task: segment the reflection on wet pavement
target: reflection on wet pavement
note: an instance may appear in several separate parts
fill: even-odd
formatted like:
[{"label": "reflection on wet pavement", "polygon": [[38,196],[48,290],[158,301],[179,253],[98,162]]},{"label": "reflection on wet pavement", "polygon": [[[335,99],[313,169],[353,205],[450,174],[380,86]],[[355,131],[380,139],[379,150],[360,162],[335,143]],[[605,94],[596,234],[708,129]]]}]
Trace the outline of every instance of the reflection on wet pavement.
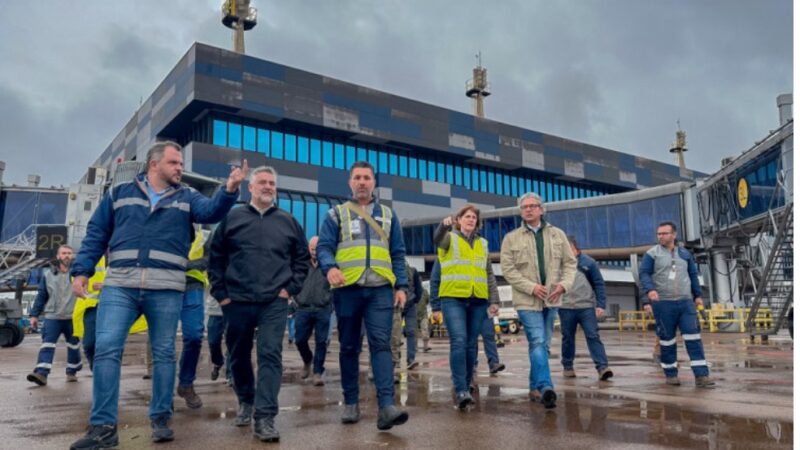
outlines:
[{"label": "reflection on wet pavement", "polygon": [[[377,414],[374,388],[367,377],[366,352],[362,353],[361,394],[362,422],[347,427],[338,423],[342,400],[335,342],[326,363],[325,387],[316,387],[298,377],[302,364],[294,346],[284,346],[284,372],[277,425],[282,434],[280,448],[531,448],[543,446],[554,448],[639,448],[756,449],[791,448],[793,442],[792,395],[792,341],[778,337],[764,344],[752,344],[741,334],[718,334],[706,339],[706,355],[719,386],[712,390],[697,390],[694,386],[683,347],[679,352],[682,387],[665,387],[661,370],[652,363],[651,352],[652,334],[602,331],[615,377],[609,382],[600,382],[580,338],[574,379],[564,379],[561,374],[558,336],[554,337],[550,362],[554,382],[559,396],[557,409],[546,411],[542,405],[528,401],[528,369],[527,342],[515,337],[499,352],[508,370],[490,377],[482,353],[477,379],[476,404],[465,412],[454,408],[446,340],[433,340],[431,353],[419,353],[420,366],[412,372],[403,370],[395,397],[411,414],[410,422],[387,433],[374,428]],[[38,344],[32,337],[15,349],[1,349],[0,383],[5,397],[0,406],[0,434],[4,439],[3,448],[64,448],[82,434],[87,422],[91,391],[91,376],[82,371],[79,383],[64,383],[64,347],[59,345],[53,374],[47,387],[35,388],[23,379],[36,359]],[[195,387],[205,404],[200,410],[189,410],[177,396],[173,424],[177,440],[157,448],[194,448],[261,447],[247,428],[236,428],[231,423],[237,408],[234,392],[222,381],[208,382],[209,363],[204,353]],[[150,395],[150,383],[142,379],[144,338],[133,336],[123,359],[123,379],[120,395],[120,448],[146,448],[150,446],[147,407]]]}]

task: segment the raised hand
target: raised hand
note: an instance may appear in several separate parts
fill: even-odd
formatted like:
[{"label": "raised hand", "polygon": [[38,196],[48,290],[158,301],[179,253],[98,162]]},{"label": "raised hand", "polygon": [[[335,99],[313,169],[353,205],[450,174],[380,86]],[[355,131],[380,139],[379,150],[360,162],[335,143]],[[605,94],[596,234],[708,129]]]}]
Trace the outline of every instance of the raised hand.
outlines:
[{"label": "raised hand", "polygon": [[249,167],[248,163],[246,159],[244,159],[241,167],[232,166],[230,174],[226,184],[226,188],[227,192],[231,193],[236,191],[244,180],[247,178],[249,171]]}]

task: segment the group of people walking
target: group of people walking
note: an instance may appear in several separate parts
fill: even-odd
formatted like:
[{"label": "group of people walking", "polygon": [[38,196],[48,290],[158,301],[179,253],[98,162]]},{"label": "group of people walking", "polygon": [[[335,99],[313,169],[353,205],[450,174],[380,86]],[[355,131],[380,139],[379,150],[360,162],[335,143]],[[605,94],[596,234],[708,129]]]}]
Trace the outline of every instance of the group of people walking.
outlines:
[{"label": "group of people walking", "polygon": [[[203,406],[193,387],[203,331],[204,309],[209,313],[208,334],[214,380],[224,368],[239,401],[236,426],[253,426],[254,436],[269,443],[281,438],[275,426],[283,368],[282,353],[290,298],[296,303],[296,343],[303,362],[302,377],[322,386],[332,309],[337,321],[343,406],[341,422],[349,425],[360,421],[359,358],[366,335],[378,406],[377,429],[387,430],[405,423],[410,414],[395,405],[395,374],[400,362],[398,328],[406,323],[408,369],[416,367],[416,318],[427,319],[415,304],[428,302],[417,272],[408,266],[399,218],[392,209],[378,202],[373,194],[376,184],[374,168],[367,162],[356,162],[350,169],[351,200],[328,210],[318,235],[307,242],[303,228],[292,215],[276,207],[278,175],[270,166],[233,168],[225,185],[210,199],[180,184],[182,169],[181,147],[173,142],[161,142],[147,152],[147,172],[110,189],[93,215],[77,257],[69,247],[59,249],[57,266],[46,272],[31,314],[33,323],[43,313],[46,319],[38,364],[28,380],[45,385],[57,338],[64,333],[69,347],[68,380],[73,382],[81,364],[77,338],[72,335],[71,313],[76,297],[91,298],[90,291],[102,287],[96,313],[94,355],[89,360],[94,372],[89,431],[70,448],[79,449],[109,448],[116,445],[121,358],[127,334],[141,315],[146,319],[153,364],[152,398],[149,409],[153,442],[171,441],[175,435],[169,426],[176,375],[175,339],[179,320],[184,337],[177,391],[191,409]],[[504,236],[499,257],[503,278],[512,286],[512,299],[527,339],[530,362],[529,398],[551,409],[558,404],[548,360],[555,318],[561,317],[563,376],[574,377],[575,331],[581,325],[600,381],[613,377],[596,323],[605,313],[604,281],[595,261],[580,252],[578,241],[544,219],[545,207],[537,193],[526,193],[519,200],[522,225]],[[483,336],[490,374],[504,370],[497,353],[492,316],[497,316],[500,301],[488,243],[480,234],[480,209],[468,204],[443,220],[433,236],[438,255],[431,276],[430,302],[435,321],[444,321],[450,341],[449,361],[456,407],[466,410],[475,400],[475,369],[478,362],[478,336]],[[699,387],[711,387],[693,305],[702,301],[695,264],[689,252],[675,245],[675,226],[666,222],[657,228],[659,243],[645,255],[640,276],[656,321],[662,350],[661,363],[670,385],[677,384],[675,328],[681,328]],[[250,203],[233,209],[243,180],[249,180]],[[102,286],[89,285],[99,259],[107,260]],[[211,238],[205,239],[196,225],[219,223]],[[204,290],[208,285],[213,301],[204,308]],[[258,371],[254,373],[251,354],[255,342]],[[224,357],[221,347],[223,333],[228,351]],[[315,341],[313,353],[308,343],[313,330]]]}]

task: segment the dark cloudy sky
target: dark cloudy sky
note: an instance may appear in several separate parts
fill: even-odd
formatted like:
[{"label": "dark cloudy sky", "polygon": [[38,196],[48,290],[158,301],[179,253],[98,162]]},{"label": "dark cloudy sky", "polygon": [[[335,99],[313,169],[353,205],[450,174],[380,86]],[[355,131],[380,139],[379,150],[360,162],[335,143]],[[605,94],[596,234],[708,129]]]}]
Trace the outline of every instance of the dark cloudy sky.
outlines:
[{"label": "dark cloudy sky", "polygon": [[[674,162],[667,149],[674,137],[677,118],[688,134],[687,166],[712,173],[723,157],[740,153],[777,126],[776,95],[792,91],[792,2],[788,0],[585,0],[581,1],[501,0],[494,2],[471,0],[252,0],[259,11],[259,25],[245,36],[248,54],[463,112],[472,111],[463,89],[480,49],[494,93],[485,104],[488,118],[658,160]],[[73,183],[98,156],[194,41],[231,48],[231,33],[220,24],[220,0],[53,1],[3,0],[0,18],[0,159],[7,162],[4,183],[24,183],[28,173],[41,173],[43,185]]]}]

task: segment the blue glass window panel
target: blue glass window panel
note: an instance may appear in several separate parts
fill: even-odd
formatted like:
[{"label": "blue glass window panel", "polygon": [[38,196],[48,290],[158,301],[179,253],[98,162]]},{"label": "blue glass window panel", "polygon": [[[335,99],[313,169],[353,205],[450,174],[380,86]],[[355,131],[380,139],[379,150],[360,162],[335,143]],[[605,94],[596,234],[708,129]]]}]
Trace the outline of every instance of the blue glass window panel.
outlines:
[{"label": "blue glass window panel", "polygon": [[376,172],[377,172],[378,168],[378,156],[376,151],[372,149],[368,149],[368,162],[372,165]]},{"label": "blue glass window panel", "polygon": [[378,172],[381,173],[389,173],[388,166],[388,157],[387,153],[383,151],[379,151],[378,154]]},{"label": "blue glass window panel", "polygon": [[454,172],[455,178],[454,180],[456,185],[461,186],[463,186],[463,182],[462,178],[463,172],[462,168],[460,166],[456,166]]},{"label": "blue glass window panel", "polygon": [[309,162],[309,139],[301,136],[297,139],[298,145],[297,153],[298,159],[297,157],[298,162],[306,164],[310,163]]},{"label": "blue glass window panel", "polygon": [[496,191],[496,187],[495,174],[493,171],[488,173],[488,192],[494,194]]},{"label": "blue glass window panel", "polygon": [[348,171],[357,160],[356,155],[356,148],[357,147],[348,145],[346,148],[346,169],[348,169]]},{"label": "blue glass window panel", "polygon": [[424,226],[416,226],[412,228],[412,232],[413,240],[412,244],[413,246],[413,250],[415,254],[424,254],[424,247],[423,243],[424,239],[423,237],[424,233]]},{"label": "blue glass window panel", "polygon": [[505,195],[503,187],[503,179],[504,175],[500,173],[496,173],[496,193],[499,195]]},{"label": "blue glass window panel", "polygon": [[439,162],[438,164],[437,162],[437,181],[441,182],[445,182],[446,181],[445,174],[445,166],[443,163]]},{"label": "blue glass window panel", "polygon": [[333,167],[334,163],[333,150],[333,143],[329,141],[322,141],[322,167]]},{"label": "blue glass window panel", "polygon": [[367,150],[364,148],[358,147],[357,150],[357,157],[358,161],[367,161]]},{"label": "blue glass window panel", "polygon": [[394,175],[398,175],[398,155],[391,153],[393,154],[389,154],[389,174]]},{"label": "blue glass window panel", "polygon": [[464,185],[466,188],[471,190],[473,187],[472,178],[473,176],[469,167],[464,167]]},{"label": "blue glass window panel", "polygon": [[228,127],[226,121],[217,120],[213,120],[213,144],[219,146],[227,146],[228,141],[227,136]]},{"label": "blue glass window panel", "polygon": [[291,206],[291,201],[286,194],[282,193],[279,193],[278,198],[278,207],[283,210],[290,213],[292,212]]},{"label": "blue glass window panel", "polygon": [[423,158],[419,158],[419,179],[423,180],[427,180],[427,167],[428,167],[427,163]]},{"label": "blue glass window panel", "polygon": [[403,177],[407,177],[409,176],[408,171],[408,157],[404,155],[399,156],[399,175]]},{"label": "blue glass window panel", "polygon": [[257,150],[262,153],[268,156],[270,152],[270,140],[269,131],[264,129],[257,129]]},{"label": "blue glass window panel", "polygon": [[229,136],[228,142],[230,147],[240,149],[242,148],[242,126],[239,124],[229,123],[229,128],[228,132]]},{"label": "blue glass window panel", "polygon": [[320,229],[323,224],[328,218],[328,211],[332,208],[329,204],[324,202],[320,202],[318,205],[319,216],[319,220],[318,220]]},{"label": "blue glass window panel", "polygon": [[547,202],[554,201],[554,194],[553,196],[554,187],[552,183],[548,181],[547,183],[546,181],[547,191]]},{"label": "blue glass window panel", "polygon": [[511,188],[510,195],[516,198],[519,194],[519,187],[521,183],[519,179],[515,176],[511,176],[510,185],[511,183]]},{"label": "blue glass window panel", "polygon": [[36,219],[35,223],[40,224],[61,224],[65,223],[68,197],[67,194],[41,192],[38,196],[38,207],[36,208]]},{"label": "blue glass window panel", "polygon": [[534,192],[536,183],[530,179],[526,179],[525,182],[525,186],[523,190],[524,192],[522,193]]},{"label": "blue glass window panel", "polygon": [[511,181],[509,175],[505,174],[503,176],[503,194],[506,195],[510,195],[511,191]]},{"label": "blue glass window panel", "polygon": [[428,167],[428,179],[432,181],[437,181],[436,166],[436,165],[435,161],[431,160],[429,160],[427,165]]},{"label": "blue glass window panel", "polygon": [[452,164],[446,164],[445,167],[445,182],[448,184],[453,184],[454,182],[454,173]]},{"label": "blue glass window panel", "polygon": [[338,169],[345,169],[346,164],[345,157],[345,152],[344,145],[337,142],[334,146],[334,167]]},{"label": "blue glass window panel", "polygon": [[321,141],[315,139],[311,139],[310,144],[310,160],[311,164],[317,166],[321,165],[321,157],[322,153],[321,146]]},{"label": "blue glass window panel", "polygon": [[481,175],[481,171],[478,169],[474,167],[470,168],[472,175],[471,177],[472,181],[472,190],[477,191],[481,191],[482,189]]},{"label": "blue glass window panel", "polygon": [[631,241],[631,226],[629,214],[629,206],[627,205],[616,205],[608,206],[609,230],[609,243],[611,247],[626,247],[630,245]]},{"label": "blue glass window panel", "polygon": [[499,218],[489,218],[484,221],[484,231],[482,234],[484,238],[486,238],[489,244],[489,250],[492,252],[496,252],[500,251],[501,240],[500,235],[500,227]]},{"label": "blue glass window panel", "polygon": [[506,216],[500,218],[500,240],[502,243],[502,237],[508,233],[514,230],[517,226],[514,218],[519,216]]},{"label": "blue glass window panel", "polygon": [[4,191],[0,195],[0,204],[3,208],[3,213],[0,217],[2,220],[2,227],[0,231],[2,235],[2,242],[22,233],[29,226],[35,222],[35,212],[37,208],[38,198],[38,192],[26,192]]},{"label": "blue glass window panel", "polygon": [[426,225],[422,226],[423,232],[422,240],[423,242],[423,252],[426,254],[434,254],[433,235],[433,225]]},{"label": "blue glass window panel", "polygon": [[299,199],[299,196],[295,195],[292,204],[292,211],[291,209],[292,214],[301,226],[305,228],[305,205],[303,201]]},{"label": "blue glass window panel", "polygon": [[277,159],[284,159],[284,144],[283,133],[272,131],[271,136],[271,157]]},{"label": "blue glass window panel", "polygon": [[406,250],[406,255],[416,255],[413,251],[413,236],[411,227],[406,227],[402,229],[403,233],[403,238]]},{"label": "blue glass window panel", "polygon": [[609,235],[608,226],[609,222],[608,215],[608,207],[595,207],[586,209],[587,217],[587,233],[586,242],[582,247],[589,248],[609,248]]},{"label": "blue glass window panel", "polygon": [[567,198],[566,195],[566,188],[563,183],[560,186],[560,188],[561,200],[565,200]]},{"label": "blue glass window panel", "polygon": [[297,137],[292,134],[284,134],[285,159],[289,161],[297,161]]},{"label": "blue glass window panel", "polygon": [[586,192],[585,188],[581,187],[582,188],[579,188],[578,194],[579,198],[585,198],[586,196]]},{"label": "blue glass window panel", "polygon": [[318,206],[316,202],[312,200],[307,199],[305,203],[305,208],[306,212],[305,214],[306,222],[305,226],[306,238],[309,240],[318,233]]},{"label": "blue glass window panel", "polygon": [[418,163],[417,159],[413,157],[409,157],[409,162],[408,166],[409,170],[409,177],[413,179],[419,178],[418,177]]},{"label": "blue glass window panel", "polygon": [[655,242],[656,231],[657,225],[655,221],[655,217],[652,200],[646,200],[628,204],[631,215],[630,220],[631,227],[632,245],[643,245]]},{"label": "blue glass window panel", "polygon": [[243,146],[244,150],[255,151],[257,147],[256,136],[256,130],[254,127],[246,126],[243,129],[244,135]]},{"label": "blue glass window panel", "polygon": [[565,231],[569,236],[571,234],[575,236],[578,242],[579,248],[586,248],[585,244],[588,240],[588,233],[587,208],[580,208],[576,209],[567,210],[567,221]]},{"label": "blue glass window panel", "polygon": [[683,239],[681,221],[681,204],[680,195],[676,194],[670,196],[657,198],[652,200],[653,204],[653,210],[654,214],[653,225],[647,240],[641,243],[634,243],[634,245],[643,245],[651,243],[655,241],[655,233],[657,224],[666,221],[670,221],[676,224],[678,239]]},{"label": "blue glass window panel", "polygon": [[480,192],[488,192],[488,175],[485,169],[481,168],[480,170],[479,168],[480,174]]}]

